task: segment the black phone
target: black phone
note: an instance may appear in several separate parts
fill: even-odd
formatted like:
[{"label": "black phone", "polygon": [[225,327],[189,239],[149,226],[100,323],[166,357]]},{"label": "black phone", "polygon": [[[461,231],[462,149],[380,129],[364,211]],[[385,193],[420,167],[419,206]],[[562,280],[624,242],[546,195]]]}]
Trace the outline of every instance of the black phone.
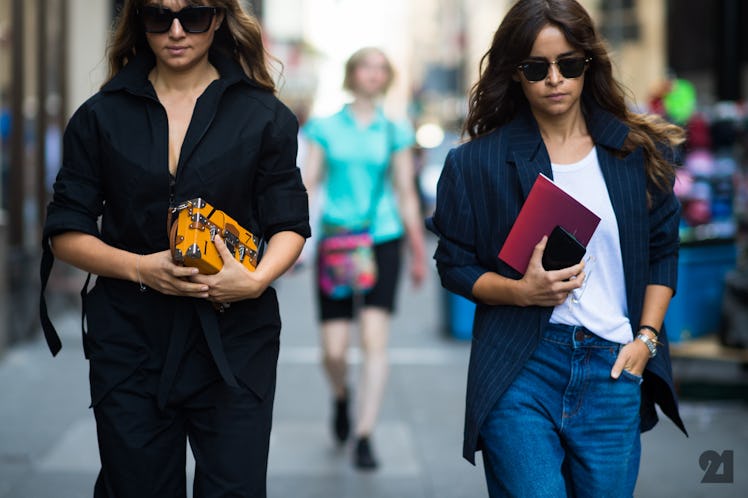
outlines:
[{"label": "black phone", "polygon": [[546,271],[555,270],[569,267],[578,264],[582,259],[586,252],[586,247],[576,239],[576,237],[561,226],[556,226],[548,237],[542,260],[542,265]]}]

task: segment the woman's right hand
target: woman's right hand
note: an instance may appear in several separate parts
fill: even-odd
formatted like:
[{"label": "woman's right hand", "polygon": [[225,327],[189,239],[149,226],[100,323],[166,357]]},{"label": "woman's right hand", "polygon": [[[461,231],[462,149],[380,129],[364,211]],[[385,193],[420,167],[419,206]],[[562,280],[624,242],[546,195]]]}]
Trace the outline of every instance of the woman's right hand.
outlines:
[{"label": "woman's right hand", "polygon": [[522,279],[518,282],[521,289],[520,298],[524,306],[536,305],[541,306],[554,306],[562,304],[567,298],[570,292],[582,286],[585,278],[584,267],[584,262],[564,269],[548,271],[542,266],[542,257],[546,246],[547,236],[544,236],[534,249],[525,274]]},{"label": "woman's right hand", "polygon": [[169,250],[159,252],[146,255],[137,255],[136,266],[136,273],[142,284],[163,294],[201,298],[208,298],[208,285],[191,282],[188,277],[198,274],[198,268],[177,265],[173,261]]}]

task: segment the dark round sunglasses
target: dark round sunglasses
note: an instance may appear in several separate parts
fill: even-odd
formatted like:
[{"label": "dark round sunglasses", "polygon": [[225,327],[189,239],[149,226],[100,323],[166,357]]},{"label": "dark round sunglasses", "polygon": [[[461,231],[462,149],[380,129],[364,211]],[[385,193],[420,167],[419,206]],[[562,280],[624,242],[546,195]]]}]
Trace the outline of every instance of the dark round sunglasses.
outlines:
[{"label": "dark round sunglasses", "polygon": [[217,7],[199,6],[186,7],[176,12],[169,9],[156,6],[146,6],[139,9],[138,13],[142,19],[145,32],[150,33],[165,33],[169,31],[173,23],[174,19],[178,19],[181,26],[185,32],[194,34],[207,32],[210,28],[212,22],[217,12]]},{"label": "dark round sunglasses", "polygon": [[555,61],[535,60],[524,62],[517,66],[529,82],[535,82],[543,80],[547,77],[551,64],[555,64],[563,77],[568,78],[577,78],[582,75],[588,63],[592,60],[591,57],[566,57]]}]

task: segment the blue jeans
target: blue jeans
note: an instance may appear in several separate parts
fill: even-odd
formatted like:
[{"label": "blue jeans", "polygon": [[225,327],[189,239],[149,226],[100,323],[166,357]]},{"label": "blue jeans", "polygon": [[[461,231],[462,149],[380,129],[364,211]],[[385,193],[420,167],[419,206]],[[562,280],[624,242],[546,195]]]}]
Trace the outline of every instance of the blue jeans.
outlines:
[{"label": "blue jeans", "polygon": [[495,405],[481,429],[486,477],[490,497],[632,497],[636,482],[640,457],[639,413],[641,392],[641,378],[624,371],[617,381],[610,377],[610,372],[622,345],[602,339],[581,327],[549,324],[536,350],[516,379]]}]

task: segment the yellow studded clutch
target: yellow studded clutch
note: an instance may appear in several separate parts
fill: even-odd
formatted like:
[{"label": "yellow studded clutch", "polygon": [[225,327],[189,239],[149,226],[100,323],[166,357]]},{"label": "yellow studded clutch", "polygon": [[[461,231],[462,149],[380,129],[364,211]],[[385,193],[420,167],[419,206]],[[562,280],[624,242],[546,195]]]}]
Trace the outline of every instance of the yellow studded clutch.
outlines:
[{"label": "yellow studded clutch", "polygon": [[201,198],[194,198],[170,208],[169,218],[170,222],[169,236],[172,256],[176,263],[198,268],[201,274],[215,274],[222,268],[223,262],[213,241],[216,235],[221,236],[233,257],[251,271],[255,271],[258,261],[258,253],[259,239],[222,211],[217,209]]}]

